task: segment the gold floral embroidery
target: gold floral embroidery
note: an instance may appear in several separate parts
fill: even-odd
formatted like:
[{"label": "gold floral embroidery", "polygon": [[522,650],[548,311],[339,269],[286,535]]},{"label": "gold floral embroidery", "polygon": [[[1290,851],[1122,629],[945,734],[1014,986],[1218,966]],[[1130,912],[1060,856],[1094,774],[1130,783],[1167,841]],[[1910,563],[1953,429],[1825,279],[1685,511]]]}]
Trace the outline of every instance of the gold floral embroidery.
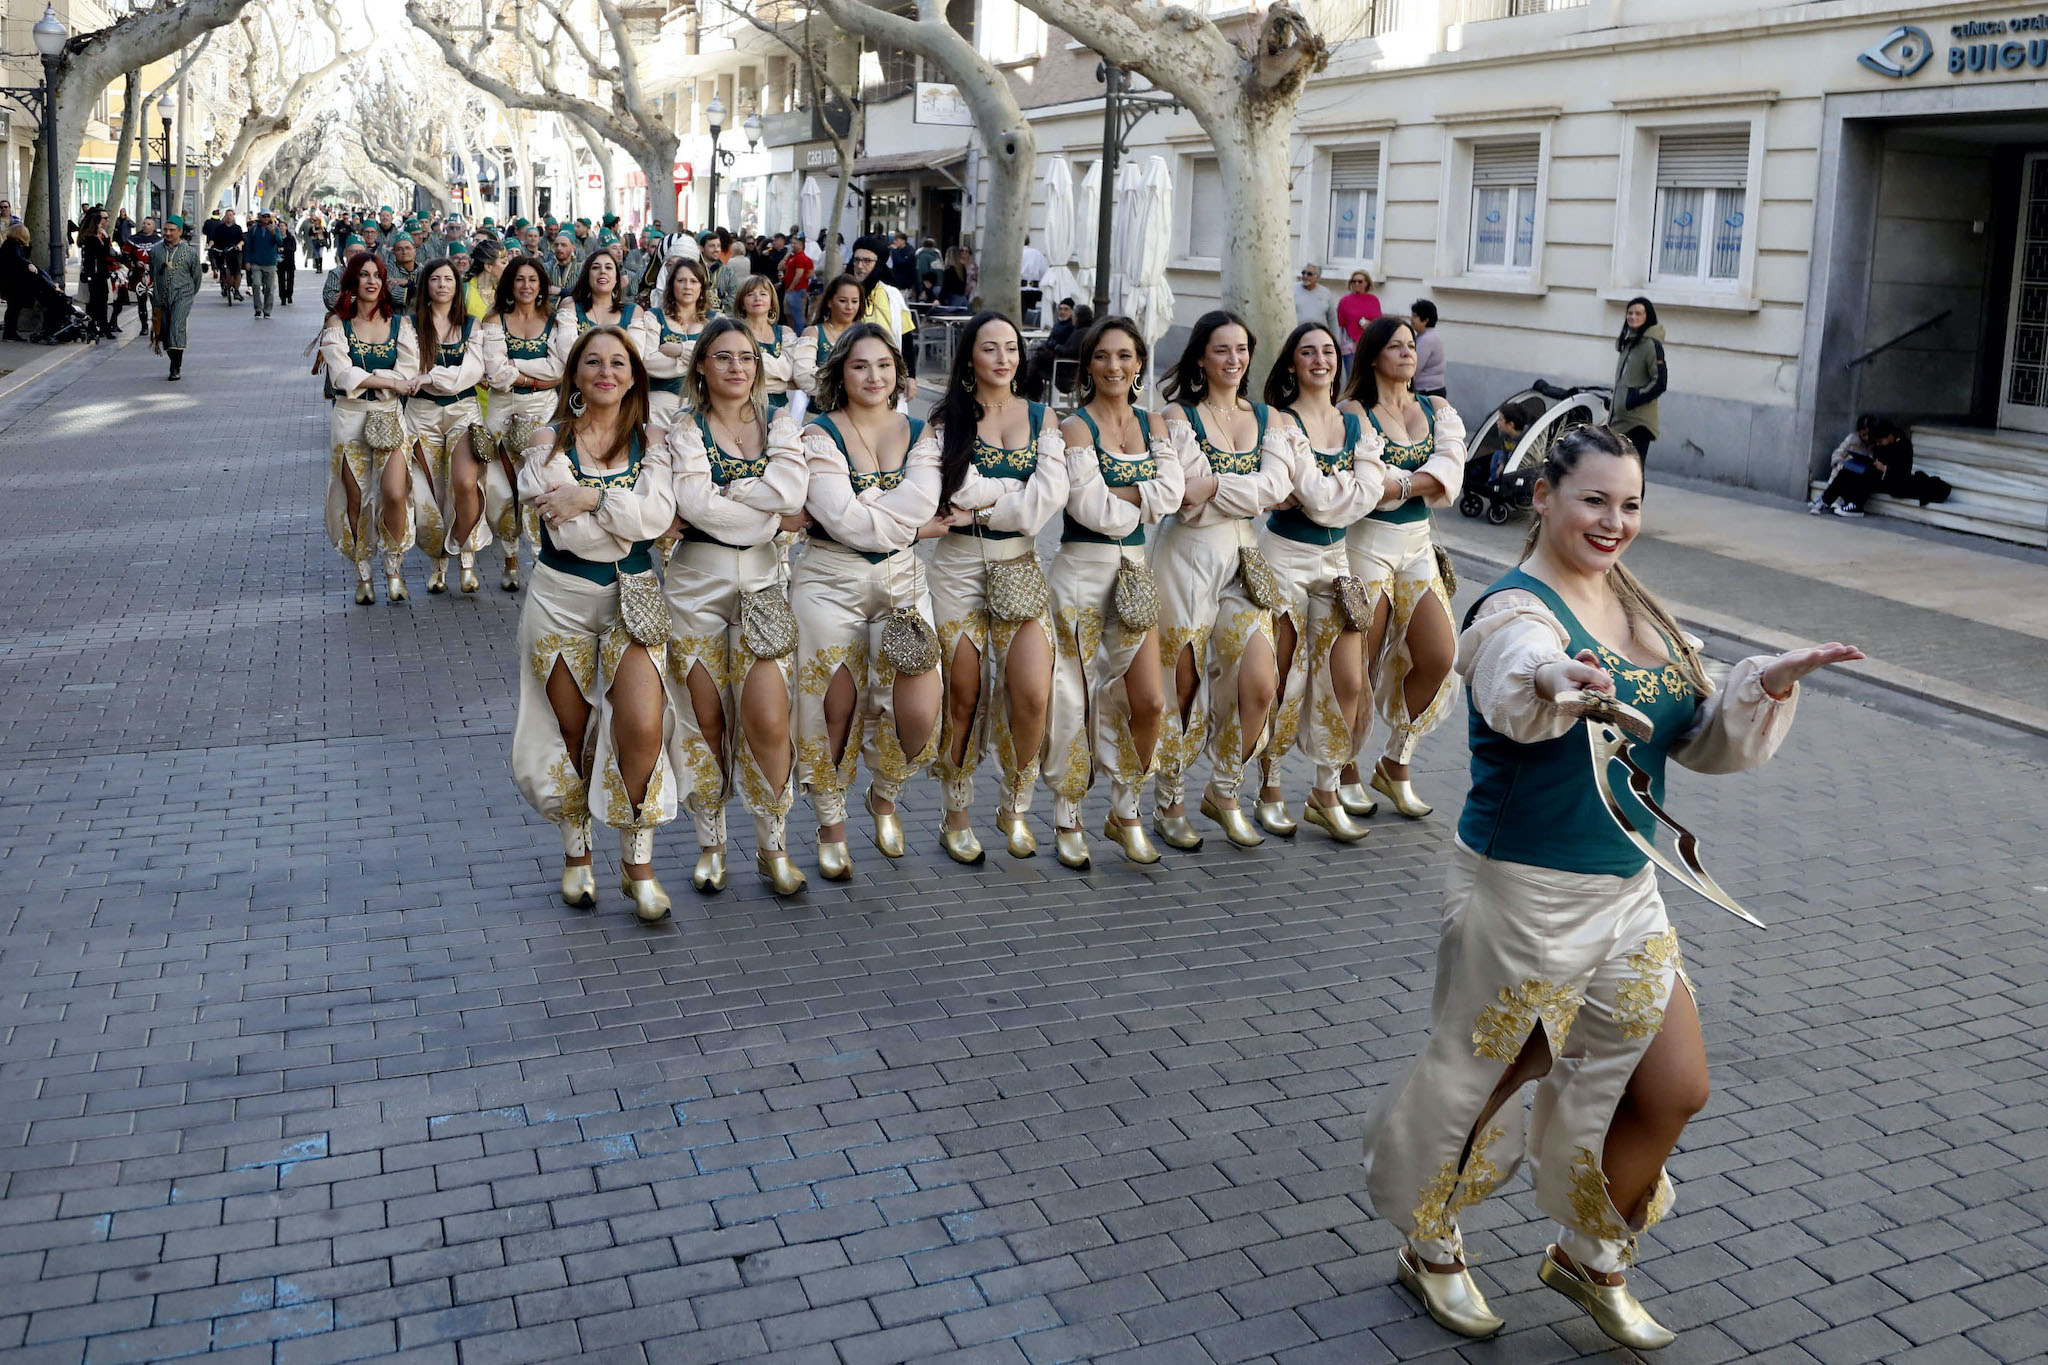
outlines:
[{"label": "gold floral embroidery", "polygon": [[585,824],[590,819],[587,782],[576,771],[570,756],[565,751],[550,766],[546,774],[548,783],[560,797],[558,820],[564,823]]},{"label": "gold floral embroidery", "polygon": [[693,667],[701,665],[714,686],[722,690],[734,685],[738,680],[738,672],[732,667],[727,632],[722,631],[684,636],[671,636],[668,651],[668,670],[672,680],[679,687],[688,687],[687,679]]},{"label": "gold floral embroidery", "polygon": [[636,808],[626,788],[616,760],[606,763],[602,784],[607,800],[606,824],[618,829],[651,829],[665,822],[666,813],[663,809],[662,800],[667,765],[664,759],[658,758],[647,784],[643,799]]},{"label": "gold floral embroidery", "polygon": [[1616,1019],[1624,1038],[1639,1039],[1655,1037],[1664,1019],[1667,973],[1683,974],[1682,953],[1674,929],[1668,928],[1646,940],[1640,951],[1626,958],[1628,967],[1636,973],[1633,980],[1623,982],[1616,990]]},{"label": "gold floral embroidery", "polygon": [[1036,469],[1038,456],[1035,442],[1016,449],[998,447],[977,435],[972,449],[971,460],[982,475],[1023,481],[1031,478]]},{"label": "gold floral embroidery", "polygon": [[1500,1003],[1480,1011],[1472,1034],[1476,1056],[1503,1062],[1514,1062],[1539,1020],[1546,1026],[1553,1053],[1564,1043],[1584,1000],[1567,985],[1550,983],[1531,976],[1516,987],[1502,987],[1498,996]]},{"label": "gold floral embroidery", "polygon": [[1453,1160],[1443,1163],[1438,1172],[1423,1188],[1419,1203],[1411,1215],[1414,1223],[1413,1236],[1430,1240],[1451,1240],[1458,1236],[1457,1216],[1459,1212],[1484,1201],[1502,1181],[1502,1174],[1496,1164],[1484,1155],[1489,1145],[1505,1136],[1505,1130],[1496,1126],[1474,1142],[1466,1158],[1462,1176]]},{"label": "gold floral embroidery", "polygon": [[1632,1241],[1630,1230],[1621,1222],[1614,1209],[1606,1180],[1595,1154],[1587,1146],[1576,1147],[1571,1169],[1571,1205],[1579,1230],[1590,1236],[1609,1241]]},{"label": "gold floral embroidery", "polygon": [[866,646],[864,640],[850,644],[830,647],[812,652],[800,665],[798,676],[798,689],[805,694],[822,697],[828,691],[835,673],[842,666],[846,667],[857,690],[861,687],[862,675],[866,670]]},{"label": "gold floral embroidery", "polygon": [[535,638],[529,663],[535,680],[545,687],[557,656],[566,664],[579,689],[587,695],[591,692],[595,681],[596,641],[587,636],[561,633],[548,633]]}]

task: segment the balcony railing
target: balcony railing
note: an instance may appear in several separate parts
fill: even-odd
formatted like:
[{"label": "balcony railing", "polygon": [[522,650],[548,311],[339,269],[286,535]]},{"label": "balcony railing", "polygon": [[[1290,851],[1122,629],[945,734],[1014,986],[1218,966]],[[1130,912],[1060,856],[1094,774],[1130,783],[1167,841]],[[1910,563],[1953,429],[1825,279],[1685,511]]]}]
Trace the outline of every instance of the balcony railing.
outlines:
[{"label": "balcony railing", "polygon": [[1453,22],[1466,24],[1521,16],[1584,6],[1589,0],[1451,0],[1450,8],[1454,17]]}]

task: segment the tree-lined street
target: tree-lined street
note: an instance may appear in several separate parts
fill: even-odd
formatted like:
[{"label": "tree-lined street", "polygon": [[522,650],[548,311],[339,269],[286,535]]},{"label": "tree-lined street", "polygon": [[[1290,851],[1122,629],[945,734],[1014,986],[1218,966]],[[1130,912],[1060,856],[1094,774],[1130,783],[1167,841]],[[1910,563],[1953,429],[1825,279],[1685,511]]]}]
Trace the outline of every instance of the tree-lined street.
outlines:
[{"label": "tree-lined street", "polygon": [[[1454,1342],[1392,1283],[1393,1230],[1362,1203],[1361,1117],[1421,1043],[1462,745],[1425,745],[1415,779],[1440,814],[1412,825],[1383,812],[1358,850],[1302,836],[1244,853],[1219,840],[1142,872],[1105,857],[1080,877],[1041,857],[962,869],[938,853],[936,787],[908,792],[909,858],[856,857],[856,880],[780,904],[749,880],[710,900],[688,893],[689,840],[679,824],[656,847],[677,914],[645,928],[614,894],[582,913],[553,897],[554,838],[510,785],[515,596],[496,591],[353,608],[320,527],[325,411],[297,361],[314,284],[305,277],[284,331],[202,298],[184,383],[168,387],[143,346],[103,351],[0,403],[0,489],[15,525],[0,636],[0,860],[0,1356],[10,1361],[166,1360],[204,1351],[277,1365],[352,1360],[1178,1361],[1556,1360],[1611,1350],[1586,1318],[1534,1280],[1546,1237],[1524,1179],[1467,1217],[1468,1246],[1508,1332],[1484,1346]],[[1678,1207],[1650,1236],[1631,1284],[1681,1337],[1661,1361],[2032,1360],[2048,1348],[2048,1090],[2042,1062],[2048,755],[2040,741],[1984,724],[1942,731],[1848,693],[1811,690],[1784,755],[1755,775],[1674,778],[1672,808],[1701,832],[1719,879],[1772,925],[1764,934],[1676,890],[1670,896],[1703,1014],[1716,1091],[1673,1162]]]}]

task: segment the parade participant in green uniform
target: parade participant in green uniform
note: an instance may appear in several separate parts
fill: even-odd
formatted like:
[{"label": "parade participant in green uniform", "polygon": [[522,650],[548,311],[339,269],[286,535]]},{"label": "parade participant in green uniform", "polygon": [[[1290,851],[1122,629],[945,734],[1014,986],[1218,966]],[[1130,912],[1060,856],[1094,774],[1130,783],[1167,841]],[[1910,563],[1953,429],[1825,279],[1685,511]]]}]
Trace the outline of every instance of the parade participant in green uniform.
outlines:
[{"label": "parade participant in green uniform", "polygon": [[200,250],[184,239],[184,219],[174,214],[166,220],[164,240],[152,254],[151,267],[154,305],[152,350],[169,354],[168,381],[180,380],[183,355],[188,343],[188,317],[201,285]]},{"label": "parade participant in green uniform", "polygon": [[418,274],[417,248],[413,238],[408,233],[400,233],[392,243],[387,263],[393,306],[402,312],[411,308]]}]

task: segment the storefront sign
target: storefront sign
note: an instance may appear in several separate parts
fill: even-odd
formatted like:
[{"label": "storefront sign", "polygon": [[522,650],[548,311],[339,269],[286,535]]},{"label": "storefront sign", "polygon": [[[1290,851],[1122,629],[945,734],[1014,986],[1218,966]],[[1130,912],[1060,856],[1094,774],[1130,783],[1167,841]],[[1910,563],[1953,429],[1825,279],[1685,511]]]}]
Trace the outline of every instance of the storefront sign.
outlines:
[{"label": "storefront sign", "polygon": [[[1967,76],[2048,67],[2048,12],[1972,20],[1949,26],[1945,68],[1950,76]],[[1927,65],[1935,46],[1926,31],[1912,25],[1899,25],[1882,40],[1858,54],[1857,62],[1870,70],[1895,79],[1910,78]]]},{"label": "storefront sign", "polygon": [[957,87],[949,84],[918,82],[916,89],[916,99],[913,118],[916,124],[967,127],[973,126],[973,119],[969,106]]},{"label": "storefront sign", "polygon": [[840,157],[836,147],[827,146],[822,148],[811,148],[804,151],[803,162],[805,169],[815,169],[823,167],[836,167],[839,163]]}]

